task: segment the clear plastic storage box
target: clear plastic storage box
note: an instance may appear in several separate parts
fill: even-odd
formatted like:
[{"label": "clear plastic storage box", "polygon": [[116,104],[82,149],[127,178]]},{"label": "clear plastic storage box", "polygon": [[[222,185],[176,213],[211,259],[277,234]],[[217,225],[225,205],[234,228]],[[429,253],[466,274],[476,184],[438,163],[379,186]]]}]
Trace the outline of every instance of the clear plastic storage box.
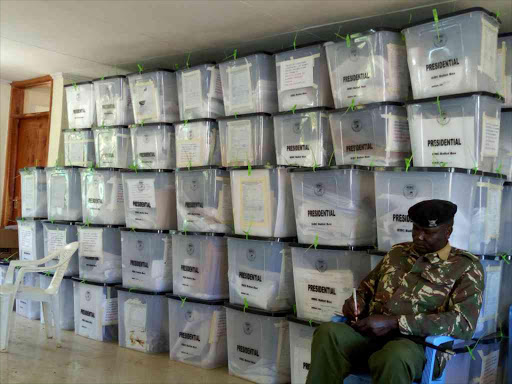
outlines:
[{"label": "clear plastic storage box", "polygon": [[125,171],[122,174],[125,210],[125,216],[126,226],[130,228],[151,229],[157,229],[168,230],[177,228],[175,174],[173,170],[151,170]]},{"label": "clear plastic storage box", "polygon": [[296,237],[295,215],[293,209],[293,202],[290,173],[288,169],[283,167],[272,167],[257,166],[249,168],[245,167],[231,169],[231,182],[233,211],[235,234],[264,237]]},{"label": "clear plastic storage box", "polygon": [[64,166],[72,166],[89,167],[94,165],[96,160],[95,155],[94,135],[92,129],[79,129],[81,130],[63,129],[64,151]]},{"label": "clear plastic storage box", "polygon": [[83,221],[86,223],[120,225],[125,223],[124,201],[122,177],[118,169],[112,168],[94,168],[92,169],[85,169],[81,170],[81,183],[82,203]]},{"label": "clear plastic storage box", "polygon": [[96,166],[102,168],[128,168],[133,165],[133,158],[130,131],[128,126],[120,126],[102,127],[93,129],[95,146]]},{"label": "clear plastic storage box", "polygon": [[123,287],[137,289],[152,292],[167,292],[172,291],[173,282],[172,279],[172,237],[169,231],[121,228],[122,281]]},{"label": "clear plastic storage box", "polygon": [[176,175],[177,217],[179,231],[206,232],[229,233],[233,232],[233,217],[231,191],[230,179],[230,175],[228,171],[214,167],[200,167],[189,170],[185,169],[179,169]]},{"label": "clear plastic storage box", "polygon": [[415,166],[424,167],[438,166],[443,167],[477,168],[482,171],[493,172],[493,165],[498,155],[500,128],[501,107],[502,103],[497,95],[486,93],[474,93],[439,97],[439,104],[435,98],[411,101],[407,105],[412,152]]},{"label": "clear plastic storage box", "polygon": [[276,80],[275,59],[270,53],[260,52],[233,60],[219,64],[223,93],[223,97],[226,116],[264,112],[265,113],[272,113],[277,112],[278,108],[277,85]]},{"label": "clear plastic storage box", "polygon": [[345,165],[352,164],[368,166],[403,166],[405,158],[410,157],[411,147],[407,111],[403,104],[390,102],[384,102],[360,106],[354,110],[339,109],[329,114],[330,126],[337,165]]},{"label": "clear plastic storage box", "polygon": [[214,119],[197,119],[196,120],[184,121],[175,123],[176,135],[176,168],[208,166],[221,166],[221,161],[220,144],[218,124]]},{"label": "clear plastic storage box", "polygon": [[[24,298],[25,299],[15,299],[16,305],[15,309],[17,314],[28,319],[33,320],[39,320],[41,315],[41,305],[40,301],[32,300]],[[31,287],[39,288],[40,284],[40,274],[31,272],[33,273],[27,273],[23,276],[23,280],[21,281],[20,285]],[[17,271],[15,271],[14,282],[16,281],[17,275]]]},{"label": "clear plastic storage box", "polygon": [[[74,222],[62,221],[43,221],[44,251],[44,257],[47,257],[55,251],[73,242],[78,241],[77,228]],[[64,276],[79,276],[79,270],[78,249],[73,255],[69,262],[68,266],[65,272]],[[54,259],[46,263],[45,266],[48,267],[58,264],[58,260]]]},{"label": "clear plastic storage box", "polygon": [[[479,176],[475,191],[475,198],[472,206],[471,231],[465,232],[466,236],[469,234],[469,251],[474,254],[481,255],[497,255],[498,243],[500,236],[500,218],[502,210],[502,196],[505,177],[497,174],[484,173]],[[511,212],[503,212],[503,214],[510,216]],[[467,189],[464,192],[467,200]],[[510,233],[504,235],[512,236]]]},{"label": "clear plastic storage box", "polygon": [[79,129],[90,128],[96,125],[96,107],[93,84],[91,81],[82,82],[65,85],[67,109],[68,125],[69,129]]},{"label": "clear plastic storage box", "polygon": [[512,208],[512,182],[510,181],[504,183],[502,194],[502,204],[500,218],[500,235],[498,245],[498,253],[505,253],[512,256],[512,214],[511,216]]},{"label": "clear plastic storage box", "polygon": [[127,125],[133,124],[134,120],[133,108],[130,93],[129,85],[127,77],[122,75],[116,75],[93,80],[96,106],[97,120],[99,126],[104,126]]},{"label": "clear plastic storage box", "polygon": [[[62,330],[74,331],[74,302],[73,283],[70,276],[65,276],[61,282],[60,288],[58,293],[58,297],[60,314],[60,326]],[[39,272],[40,289],[44,289],[48,288],[53,278],[53,274]],[[40,315],[41,324],[45,323],[42,307],[40,311],[41,317]]]},{"label": "clear plastic storage box", "polygon": [[346,299],[352,296],[353,288],[357,288],[362,280],[371,272],[371,257],[366,251],[372,247],[339,247],[318,245],[316,248],[309,244],[291,244],[294,282],[297,313],[299,318],[321,321],[330,321],[335,311],[340,312]]},{"label": "clear plastic storage box", "polygon": [[20,260],[28,260],[32,261],[44,258],[44,238],[42,221],[37,219],[27,218],[17,218],[18,232],[18,254]]},{"label": "clear plastic storage box", "polygon": [[276,158],[274,140],[273,120],[270,114],[260,113],[227,117],[217,119],[219,126],[221,149],[222,165],[225,167],[242,166],[255,165],[276,165]]},{"label": "clear plastic storage box", "polygon": [[447,200],[456,204],[458,209],[454,219],[453,233],[450,238],[450,245],[465,250],[469,250],[469,234],[475,230],[472,225],[473,206],[475,202],[476,190],[479,176],[473,174],[470,170],[450,168],[420,168],[410,167],[406,173],[404,168],[377,168],[375,174],[375,192],[377,223],[378,247],[381,251],[389,251],[394,244],[412,241],[412,222],[408,215],[409,208],[421,201],[433,199]]},{"label": "clear plastic storage box", "polygon": [[119,346],[147,353],[161,353],[169,351],[169,321],[168,300],[164,293],[155,293],[125,288],[117,285],[118,298],[119,332]]},{"label": "clear plastic storage box", "polygon": [[79,277],[88,281],[104,283],[119,283],[122,281],[121,264],[121,237],[119,228],[110,225],[92,224],[77,224],[77,229],[79,245],[78,253],[79,257]]},{"label": "clear plastic storage box", "polygon": [[229,296],[227,274],[228,270],[228,259],[227,240],[223,234],[211,233],[186,232],[182,233],[177,233],[172,235],[172,248],[173,294],[181,296],[206,300],[210,300],[227,299]]},{"label": "clear plastic storage box", "polygon": [[500,173],[507,176],[507,180],[512,180],[512,108],[501,109],[501,119],[500,130],[499,145],[498,156],[496,159],[493,172]]},{"label": "clear plastic storage box", "polygon": [[133,106],[134,118],[136,124],[147,123],[156,123],[161,122],[172,123],[179,120],[179,107],[176,77],[175,71],[164,69],[154,69],[134,73],[127,75],[129,81],[131,98]]},{"label": "clear plastic storage box", "polygon": [[173,125],[168,123],[152,123],[141,126],[132,126],[130,130],[133,155],[133,161],[135,166],[142,169],[172,169],[176,168],[176,157],[175,150],[176,146],[175,139],[175,129]]},{"label": "clear plastic storage box", "polygon": [[80,176],[80,167],[55,167],[53,168],[46,168],[47,188],[47,217],[51,220],[77,221],[82,219],[81,185]]},{"label": "clear plastic storage box", "polygon": [[407,57],[405,44],[398,30],[383,28],[375,28],[365,32],[350,35],[350,45],[345,39],[335,43],[326,43],[326,51],[334,101],[336,108],[341,108],[359,104],[366,104],[378,102],[395,102],[407,100],[409,91],[410,79],[407,64]]},{"label": "clear plastic storage box", "polygon": [[328,167],[313,170],[309,169],[295,169],[291,171],[292,177],[293,200],[295,207],[295,218],[297,226],[297,236],[300,243],[313,244],[316,238],[317,244],[338,246],[353,245],[373,245],[376,241],[376,227],[374,185],[374,176],[371,168],[353,165]]},{"label": "clear plastic storage box", "polygon": [[237,235],[232,235],[227,239],[229,268],[228,273],[230,303],[242,305],[246,304],[252,307],[270,311],[288,310],[292,308],[295,301],[291,255],[289,243],[296,240],[292,238],[270,238],[248,237]]},{"label": "clear plastic storage box", "polygon": [[482,8],[470,8],[465,10],[447,14],[439,17],[439,21],[435,22],[433,18],[415,23],[402,30],[406,40],[408,64],[414,99],[479,91],[496,92],[496,64],[498,31],[500,24],[495,15]]},{"label": "clear plastic storage box", "polygon": [[73,277],[74,305],[74,310],[75,334],[95,340],[100,341],[117,341],[118,337],[118,299],[117,291],[114,287],[115,284],[100,283],[85,281],[79,278]]},{"label": "clear plastic storage box", "polygon": [[512,32],[498,34],[498,48],[496,62],[497,60],[497,72],[496,79],[498,93],[504,98],[504,106],[508,107],[512,107]]},{"label": "clear plastic storage box", "polygon": [[295,111],[283,112],[274,115],[274,130],[277,164],[289,166],[318,167],[327,166],[330,162],[334,165],[333,152],[333,145],[331,133],[329,127],[329,118],[327,112],[327,108],[313,108]]},{"label": "clear plastic storage box", "polygon": [[334,107],[326,54],[324,44],[318,43],[282,52],[275,53],[279,108],[279,112],[288,111],[294,109],[301,109],[319,107]]},{"label": "clear plastic storage box", "polygon": [[207,63],[178,71],[176,72],[179,103],[180,120],[207,118],[215,118],[219,116],[224,116],[224,109],[223,96],[220,72],[219,68],[213,63]]},{"label": "clear plastic storage box", "polygon": [[311,350],[313,335],[320,323],[302,319],[300,319],[294,316],[288,316],[287,318],[289,322],[290,344],[291,383],[296,384],[306,384],[307,376],[309,372],[311,361]]},{"label": "clear plastic storage box", "polygon": [[23,168],[19,170],[21,186],[21,209],[22,217],[28,218],[47,217],[48,213],[47,202],[47,181],[45,168],[41,167],[32,167],[30,168]]},{"label": "clear plastic storage box", "polygon": [[289,324],[286,318],[289,311],[271,312],[250,308],[244,310],[243,306],[226,303],[228,351],[228,365],[230,374],[260,384],[284,384],[290,382],[290,357]]},{"label": "clear plastic storage box", "polygon": [[228,358],[227,343],[226,312],[222,300],[208,301],[191,298],[182,298],[172,295],[167,295],[169,310],[169,329],[170,359],[205,369],[211,369],[226,366]]}]

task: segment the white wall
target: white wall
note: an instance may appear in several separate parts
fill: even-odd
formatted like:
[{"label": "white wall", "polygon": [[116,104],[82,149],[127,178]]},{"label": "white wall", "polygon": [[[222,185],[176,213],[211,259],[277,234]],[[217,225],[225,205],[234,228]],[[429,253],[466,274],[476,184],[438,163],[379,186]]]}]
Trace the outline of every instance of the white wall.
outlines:
[{"label": "white wall", "polygon": [[44,85],[26,89],[24,95],[24,106],[23,113],[30,113],[45,112],[49,111],[50,103],[50,87],[48,83]]},{"label": "white wall", "polygon": [[0,222],[2,219],[3,193],[6,158],[7,136],[9,115],[11,88],[10,82],[4,80],[0,80]]}]

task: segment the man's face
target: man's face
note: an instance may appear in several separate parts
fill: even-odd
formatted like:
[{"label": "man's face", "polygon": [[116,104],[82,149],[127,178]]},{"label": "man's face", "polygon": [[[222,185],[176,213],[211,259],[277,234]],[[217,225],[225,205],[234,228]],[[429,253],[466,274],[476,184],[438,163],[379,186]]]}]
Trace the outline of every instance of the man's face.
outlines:
[{"label": "man's face", "polygon": [[426,228],[413,224],[412,236],[415,250],[421,254],[431,253],[442,249],[447,243],[453,228],[452,223],[448,224],[444,224],[435,228]]}]

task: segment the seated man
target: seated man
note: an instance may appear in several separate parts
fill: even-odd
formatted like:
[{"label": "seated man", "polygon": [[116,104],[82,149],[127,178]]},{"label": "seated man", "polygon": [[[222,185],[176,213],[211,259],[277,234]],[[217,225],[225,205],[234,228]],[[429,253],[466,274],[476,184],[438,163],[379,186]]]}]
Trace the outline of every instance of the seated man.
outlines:
[{"label": "seated man", "polygon": [[[343,307],[343,314],[349,319],[349,323],[326,323],[317,328],[312,342],[311,363],[307,384],[340,384],[350,373],[370,370],[374,384],[409,384],[416,380],[420,380],[425,362],[424,346],[415,342],[431,335],[447,335],[460,339],[471,339],[476,326],[482,302],[484,283],[483,269],[477,257],[466,251],[451,247],[448,242],[453,229],[453,219],[458,207],[451,202],[440,200],[429,200],[418,203],[409,209],[408,214],[413,223],[412,242],[396,244],[376,267],[361,283],[357,291],[357,310],[352,297],[346,300]],[[440,359],[436,365],[436,376],[443,368],[449,355],[439,352]]]}]

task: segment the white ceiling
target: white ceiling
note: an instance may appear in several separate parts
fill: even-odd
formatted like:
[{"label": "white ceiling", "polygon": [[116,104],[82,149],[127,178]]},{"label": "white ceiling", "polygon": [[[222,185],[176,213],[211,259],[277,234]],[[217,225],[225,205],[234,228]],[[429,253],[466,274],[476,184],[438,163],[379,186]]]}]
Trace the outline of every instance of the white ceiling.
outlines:
[{"label": "white ceiling", "polygon": [[36,1],[0,0],[0,78],[6,80],[20,80],[60,72],[76,76],[96,77],[136,70],[138,62],[148,68],[158,66],[171,67],[184,64],[189,53],[191,65],[206,60],[221,61],[236,49],[241,53],[264,49],[270,51],[291,46],[296,36],[298,44],[335,38],[334,32],[355,32],[378,26],[400,26],[408,23],[410,17],[414,20],[432,17],[431,10],[434,4],[440,15],[473,6],[483,6],[492,11],[500,11],[503,32],[512,30],[512,0],[358,0],[314,1],[214,0],[164,1],[142,0],[107,0],[103,1],[83,0]]}]

